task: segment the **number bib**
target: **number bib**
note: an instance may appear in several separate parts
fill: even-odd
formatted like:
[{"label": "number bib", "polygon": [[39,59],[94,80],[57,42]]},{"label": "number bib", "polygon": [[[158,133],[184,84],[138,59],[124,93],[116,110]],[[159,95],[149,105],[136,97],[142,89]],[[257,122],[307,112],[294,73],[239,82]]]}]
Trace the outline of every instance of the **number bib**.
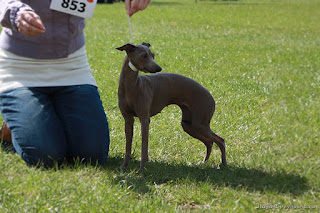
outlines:
[{"label": "number bib", "polygon": [[52,0],[50,7],[50,9],[69,14],[77,16],[84,18],[91,18],[93,15],[94,10],[97,2],[97,0]]}]

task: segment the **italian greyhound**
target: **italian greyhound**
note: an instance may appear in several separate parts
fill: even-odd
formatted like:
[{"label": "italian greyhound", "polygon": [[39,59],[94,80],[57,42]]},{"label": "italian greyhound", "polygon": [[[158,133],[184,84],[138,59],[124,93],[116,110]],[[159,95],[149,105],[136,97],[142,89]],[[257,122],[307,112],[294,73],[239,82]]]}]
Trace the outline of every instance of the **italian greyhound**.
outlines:
[{"label": "italian greyhound", "polygon": [[[215,102],[209,91],[204,87],[192,79],[177,74],[163,73],[159,73],[162,69],[154,60],[154,55],[149,48],[150,44],[142,42],[142,45],[127,44],[123,46],[116,48],[121,51],[126,51],[126,55],[120,76],[118,91],[118,104],[125,121],[126,147],[126,152],[124,161],[121,168],[125,169],[128,165],[131,156],[133,132],[134,117],[138,117],[141,124],[142,146],[141,154],[140,171],[143,171],[148,160],[148,140],[150,117],[160,113],[163,108],[171,104],[176,104],[182,109],[182,119],[181,123],[183,130],[193,137],[203,142],[207,148],[207,152],[203,162],[205,162],[209,159],[214,141],[220,149],[223,165],[227,165],[224,139],[215,134],[210,128],[210,122],[215,110]],[[147,73],[158,73],[151,75],[139,75],[139,71]]]}]

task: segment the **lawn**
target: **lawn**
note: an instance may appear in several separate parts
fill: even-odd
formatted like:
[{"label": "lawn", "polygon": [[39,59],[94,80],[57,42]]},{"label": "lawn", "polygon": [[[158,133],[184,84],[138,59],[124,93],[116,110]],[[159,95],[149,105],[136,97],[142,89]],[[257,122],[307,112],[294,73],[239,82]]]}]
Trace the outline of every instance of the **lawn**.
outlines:
[{"label": "lawn", "polygon": [[114,49],[130,41],[128,22],[123,3],[99,4],[92,19],[88,20],[86,30],[88,58],[98,83],[101,96],[109,120],[111,137],[110,154],[106,166],[96,167],[81,164],[69,165],[50,169],[29,167],[15,154],[0,151],[0,212],[176,212],[185,211],[214,212],[251,212],[261,209],[319,212],[320,206],[320,138],[320,0],[277,0],[202,1],[186,0],[153,0],[148,9],[131,17],[134,43],[149,42],[156,55],[156,61],[163,68],[163,72],[177,73],[190,77],[207,87],[216,101],[216,110],[211,123],[212,129],[226,140],[228,167],[219,168],[220,152],[215,145],[210,160],[205,164],[201,163],[205,153],[205,146],[185,133],[180,125],[181,113],[178,107],[170,106],[151,119],[149,154],[150,160],[144,173],[135,173],[139,166],[141,141],[139,120],[136,120],[133,146],[134,154],[128,170],[124,172],[118,171],[124,156],[125,142],[124,123],[117,104],[117,88],[122,64],[125,54]]}]

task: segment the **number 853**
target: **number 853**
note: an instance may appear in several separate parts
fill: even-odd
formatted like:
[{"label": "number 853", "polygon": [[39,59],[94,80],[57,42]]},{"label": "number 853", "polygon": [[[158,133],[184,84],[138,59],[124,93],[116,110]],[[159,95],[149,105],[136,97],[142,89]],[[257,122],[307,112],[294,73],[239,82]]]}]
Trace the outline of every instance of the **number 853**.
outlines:
[{"label": "number 853", "polygon": [[79,2],[75,0],[63,0],[61,6],[64,8],[69,8],[71,10],[77,10],[79,12],[85,12],[85,10],[86,4],[82,2]]}]

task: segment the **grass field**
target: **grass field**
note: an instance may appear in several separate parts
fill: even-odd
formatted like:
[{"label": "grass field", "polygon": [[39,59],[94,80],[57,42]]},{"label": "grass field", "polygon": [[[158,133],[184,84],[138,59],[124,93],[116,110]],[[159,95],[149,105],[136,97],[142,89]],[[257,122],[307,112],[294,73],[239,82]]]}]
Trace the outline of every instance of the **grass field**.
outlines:
[{"label": "grass field", "polygon": [[150,161],[144,174],[136,174],[140,160],[140,128],[138,120],[135,124],[134,145],[134,155],[127,172],[118,171],[122,162],[125,145],[124,123],[117,104],[117,88],[121,67],[125,54],[114,49],[130,41],[127,19],[123,3],[98,5],[93,19],[87,21],[86,33],[88,57],[98,83],[101,96],[110,124],[111,142],[109,159],[104,167],[95,167],[87,165],[64,165],[59,169],[30,168],[16,155],[0,151],[0,212],[174,212],[185,211],[214,212],[252,212],[259,209],[320,212],[320,160],[319,156],[320,108],[320,0],[277,0],[200,1],[196,4],[194,0],[153,0],[148,9],[135,15],[131,19],[134,43],[149,42],[163,71],[177,73],[190,77],[206,86],[216,100],[216,111],[211,124],[212,129],[226,139],[228,167],[219,169],[220,152],[216,146],[207,165],[201,163],[205,153],[205,145],[184,133],[180,124],[181,114],[178,107],[170,106],[151,119],[149,153]]}]

